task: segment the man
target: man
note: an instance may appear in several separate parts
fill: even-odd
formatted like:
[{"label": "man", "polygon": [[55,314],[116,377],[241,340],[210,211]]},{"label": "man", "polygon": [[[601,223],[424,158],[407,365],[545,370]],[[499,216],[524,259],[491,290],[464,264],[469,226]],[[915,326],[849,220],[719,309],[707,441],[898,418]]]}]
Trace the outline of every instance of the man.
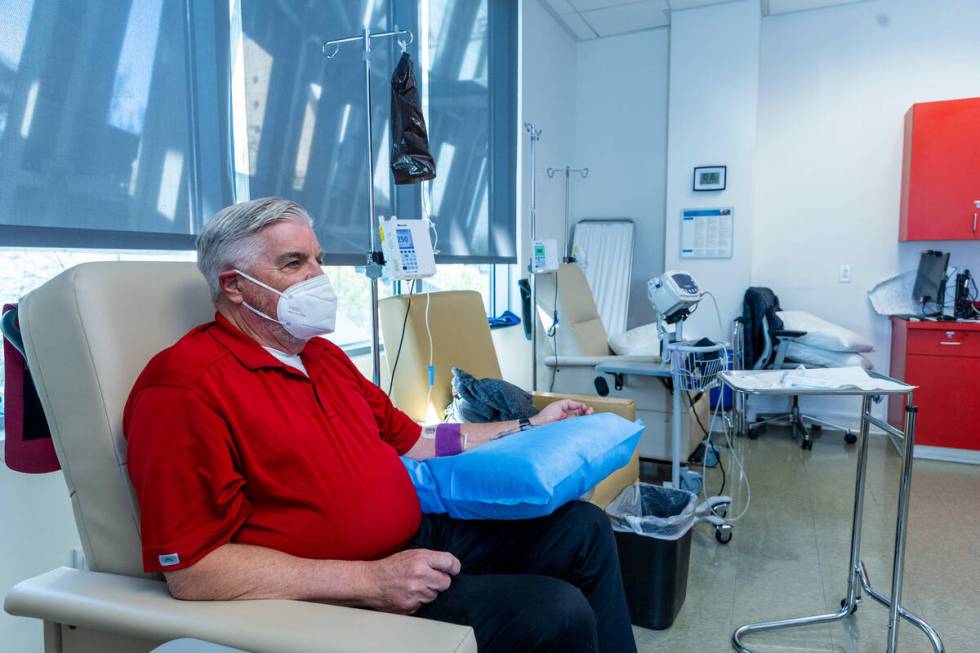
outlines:
[{"label": "man", "polygon": [[[441,441],[420,436],[421,428],[393,406],[383,391],[366,380],[337,346],[318,336],[333,330],[337,300],[321,267],[323,255],[307,214],[298,204],[278,198],[266,198],[229,206],[209,222],[198,238],[198,265],[209,285],[216,308],[215,321],[198,327],[152,359],[133,387],[124,415],[130,474],[141,509],[141,531],[145,569],[164,573],[171,593],[179,599],[208,600],[273,598],[322,601],[406,614],[473,626],[481,651],[635,651],[612,533],[604,514],[592,505],[575,501],[545,518],[515,522],[462,522],[443,515],[421,515],[417,496],[399,455],[422,459],[449,450],[476,447],[518,427],[518,423],[470,424],[440,432]],[[592,411],[580,403],[565,400],[551,404],[531,421],[537,425]]]}]

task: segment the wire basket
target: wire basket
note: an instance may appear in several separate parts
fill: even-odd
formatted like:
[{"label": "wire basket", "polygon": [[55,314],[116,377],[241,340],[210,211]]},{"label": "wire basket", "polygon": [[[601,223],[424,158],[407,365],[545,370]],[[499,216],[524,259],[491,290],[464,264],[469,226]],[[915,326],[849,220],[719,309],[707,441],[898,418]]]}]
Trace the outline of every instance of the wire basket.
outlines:
[{"label": "wire basket", "polygon": [[673,382],[676,389],[697,392],[706,390],[714,385],[720,372],[727,368],[728,362],[728,354],[727,347],[724,343],[707,346],[699,346],[682,343],[672,343],[667,345],[671,352],[671,367]]}]

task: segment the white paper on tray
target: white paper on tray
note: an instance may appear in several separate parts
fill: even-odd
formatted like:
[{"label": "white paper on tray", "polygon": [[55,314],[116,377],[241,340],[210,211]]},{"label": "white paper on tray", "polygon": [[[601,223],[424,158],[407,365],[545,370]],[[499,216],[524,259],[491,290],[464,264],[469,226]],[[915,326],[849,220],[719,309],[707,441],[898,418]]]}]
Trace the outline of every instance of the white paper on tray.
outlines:
[{"label": "white paper on tray", "polygon": [[806,369],[802,367],[797,369],[785,370],[750,371],[733,371],[724,373],[725,377],[738,389],[749,390],[811,389],[826,390],[902,391],[909,387],[889,380],[872,377],[859,367],[823,368]]}]

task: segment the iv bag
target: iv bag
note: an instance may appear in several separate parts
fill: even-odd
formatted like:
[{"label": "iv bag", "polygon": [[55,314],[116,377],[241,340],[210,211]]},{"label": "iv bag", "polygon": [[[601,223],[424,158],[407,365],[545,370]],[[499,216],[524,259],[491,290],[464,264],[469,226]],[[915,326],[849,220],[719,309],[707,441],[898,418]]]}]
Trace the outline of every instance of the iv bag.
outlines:
[{"label": "iv bag", "polygon": [[411,58],[408,53],[403,53],[392,76],[391,115],[390,125],[391,133],[391,142],[390,165],[396,184],[409,184],[434,179],[436,175],[435,163],[430,153],[425,120],[422,112],[420,96],[414,72]]}]

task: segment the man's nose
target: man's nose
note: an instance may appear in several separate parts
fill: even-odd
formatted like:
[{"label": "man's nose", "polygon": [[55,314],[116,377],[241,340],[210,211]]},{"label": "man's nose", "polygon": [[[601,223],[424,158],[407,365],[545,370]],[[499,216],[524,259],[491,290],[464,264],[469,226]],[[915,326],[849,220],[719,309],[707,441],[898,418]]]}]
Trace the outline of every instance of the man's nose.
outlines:
[{"label": "man's nose", "polygon": [[306,274],[304,280],[308,280],[317,276],[321,276],[325,273],[319,263],[314,259],[308,263]]}]

